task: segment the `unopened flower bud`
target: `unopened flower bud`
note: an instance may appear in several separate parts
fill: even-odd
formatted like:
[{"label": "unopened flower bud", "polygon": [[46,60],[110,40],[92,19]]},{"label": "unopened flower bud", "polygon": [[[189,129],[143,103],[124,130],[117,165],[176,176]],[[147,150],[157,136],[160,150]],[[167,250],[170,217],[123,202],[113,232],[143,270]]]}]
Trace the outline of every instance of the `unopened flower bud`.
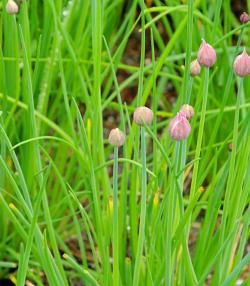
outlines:
[{"label": "unopened flower bud", "polygon": [[133,115],[133,120],[136,124],[140,125],[147,124],[151,124],[151,123],[153,119],[153,114],[152,110],[144,106],[136,108],[136,109]]},{"label": "unopened flower bud", "polygon": [[248,22],[249,22],[250,18],[249,15],[245,12],[244,12],[240,15],[240,19],[239,17],[241,23],[244,24]]},{"label": "unopened flower bud", "polygon": [[179,141],[186,139],[189,135],[191,131],[191,127],[188,121],[185,116],[181,113],[179,113],[170,121],[168,130],[169,132],[170,137],[174,140]]},{"label": "unopened flower bud", "polygon": [[186,104],[182,105],[182,106],[180,110],[180,114],[181,112],[189,121],[194,115],[194,110],[192,106],[187,104]]},{"label": "unopened flower bud", "polygon": [[112,129],[109,135],[108,140],[110,144],[114,146],[119,147],[123,145],[124,145],[125,140],[125,136],[124,133],[117,128],[113,129]]},{"label": "unopened flower bud", "polygon": [[190,65],[190,75],[194,77],[195,76],[199,75],[201,70],[201,67],[197,59],[193,61],[192,61]]},{"label": "unopened flower bud", "polygon": [[17,4],[14,0],[8,0],[7,4],[6,5],[6,12],[11,15],[16,14],[18,13],[19,9],[18,5]]},{"label": "unopened flower bud", "polygon": [[244,77],[250,74],[250,58],[247,53],[245,48],[242,53],[243,54],[238,55],[235,59],[234,64],[233,62],[233,67],[235,74],[241,77]]},{"label": "unopened flower bud", "polygon": [[199,49],[198,54],[198,60],[199,64],[204,66],[208,68],[209,68],[215,64],[216,60],[216,52],[214,48],[209,44],[204,41],[206,40],[202,40],[202,42]]}]

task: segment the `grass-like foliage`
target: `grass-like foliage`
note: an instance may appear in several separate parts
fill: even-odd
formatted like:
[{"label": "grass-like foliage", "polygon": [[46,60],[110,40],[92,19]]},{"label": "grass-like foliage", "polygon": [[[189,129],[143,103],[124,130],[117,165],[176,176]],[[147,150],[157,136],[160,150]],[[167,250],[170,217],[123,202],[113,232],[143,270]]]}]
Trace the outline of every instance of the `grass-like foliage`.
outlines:
[{"label": "grass-like foliage", "polygon": [[[6,4],[14,0],[2,0],[0,4],[1,13],[0,96],[0,211],[0,281],[11,280],[14,285],[89,286],[137,286],[142,285],[219,286],[250,285],[249,223],[250,217],[250,82],[247,76],[250,72],[248,52],[249,42],[249,23],[238,19],[241,11],[250,7],[250,2],[246,0],[248,6],[239,11],[227,1],[126,0],[30,0],[16,1],[18,12],[12,6],[6,10]],[[217,54],[216,64],[206,67],[200,58],[201,72],[194,76],[190,76],[190,64],[196,57],[203,38]],[[178,111],[184,103],[193,106],[195,114],[191,120]],[[138,106],[146,106],[152,110],[138,116],[133,114]],[[245,48],[244,56],[233,69],[234,60]],[[108,142],[109,131],[118,128],[111,137]],[[246,76],[238,76],[243,70]],[[121,132],[126,135],[125,142]]]}]

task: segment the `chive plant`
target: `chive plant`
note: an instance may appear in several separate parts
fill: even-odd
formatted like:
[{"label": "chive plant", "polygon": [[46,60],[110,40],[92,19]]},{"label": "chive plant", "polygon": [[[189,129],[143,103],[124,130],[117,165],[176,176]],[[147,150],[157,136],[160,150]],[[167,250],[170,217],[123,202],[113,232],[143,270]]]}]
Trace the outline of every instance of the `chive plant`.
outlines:
[{"label": "chive plant", "polygon": [[[119,1],[85,0],[71,1],[59,0],[47,1],[6,0],[0,3],[0,137],[1,146],[0,167],[0,284],[5,280],[16,281],[16,285],[84,285],[89,286],[152,285],[237,285],[243,280],[242,285],[249,285],[249,264],[250,176],[250,130],[249,35],[249,16],[245,11],[238,19],[229,1],[221,1],[189,0],[184,3],[172,0],[166,1]],[[115,125],[126,131],[126,145],[124,135]],[[136,123],[131,125],[131,116]],[[145,106],[152,106],[152,111]]]}]

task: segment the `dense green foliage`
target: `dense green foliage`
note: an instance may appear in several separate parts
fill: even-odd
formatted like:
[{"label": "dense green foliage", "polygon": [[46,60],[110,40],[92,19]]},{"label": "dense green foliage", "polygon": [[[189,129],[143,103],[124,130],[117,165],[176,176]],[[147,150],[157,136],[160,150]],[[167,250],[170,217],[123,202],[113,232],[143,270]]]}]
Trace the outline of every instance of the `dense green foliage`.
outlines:
[{"label": "dense green foliage", "polygon": [[[23,286],[26,280],[38,285],[60,286],[65,285],[135,286],[140,285],[234,285],[250,262],[250,256],[247,252],[249,236],[250,206],[250,82],[248,77],[241,79],[234,74],[232,64],[236,56],[249,46],[249,25],[240,23],[228,0],[196,1],[157,0],[153,1],[85,0],[24,0],[17,15],[8,15],[5,10],[6,0],[0,3],[1,12],[0,99],[1,106],[0,127],[1,152],[0,163],[0,278],[10,278],[17,286]],[[177,112],[183,103],[191,103],[195,110],[195,116],[190,122],[193,131],[187,140],[175,143],[169,136],[167,130],[169,121]],[[217,50],[217,63],[210,70],[202,68],[201,75],[192,79],[189,74],[190,62],[195,59],[202,37]],[[155,112],[152,126],[137,127],[131,120],[135,106],[148,105]],[[125,145],[114,152],[107,140],[109,129],[119,127],[127,136]],[[112,168],[114,161],[114,202],[113,197]],[[228,143],[233,143],[232,152],[228,151]],[[250,285],[250,278],[246,279],[242,285]],[[117,231],[112,236],[112,224]]]}]

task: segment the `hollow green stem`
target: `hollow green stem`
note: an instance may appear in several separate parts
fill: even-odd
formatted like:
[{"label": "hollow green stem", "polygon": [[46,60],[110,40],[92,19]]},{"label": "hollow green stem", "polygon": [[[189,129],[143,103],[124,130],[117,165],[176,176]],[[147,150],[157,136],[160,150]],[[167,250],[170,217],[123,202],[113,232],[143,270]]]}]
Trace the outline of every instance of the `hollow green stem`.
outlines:
[{"label": "hollow green stem", "polygon": [[203,92],[203,99],[202,106],[201,115],[199,127],[197,145],[195,155],[195,159],[193,175],[192,180],[191,188],[190,192],[191,198],[193,197],[196,191],[197,185],[197,179],[199,167],[200,160],[197,159],[200,157],[200,156],[202,144],[203,134],[204,133],[205,117],[207,103],[208,95],[209,73],[209,68],[206,68],[205,71],[204,89]]},{"label": "hollow green stem", "polygon": [[173,270],[172,249],[172,239],[174,231],[173,232],[174,213],[176,197],[176,188],[175,179],[176,181],[175,174],[178,172],[180,156],[180,142],[176,142],[174,156],[173,160],[174,164],[174,172],[172,175],[172,180],[170,185],[168,198],[166,202],[166,247],[165,251],[166,255],[165,262],[165,285],[172,285],[173,281],[172,282],[173,274]]},{"label": "hollow green stem", "polygon": [[118,221],[119,223],[118,212],[118,147],[114,147],[114,155],[113,176],[113,243],[112,241],[113,247],[113,285],[115,286],[119,286],[119,228]]},{"label": "hollow green stem", "polygon": [[141,205],[140,218],[139,235],[137,249],[135,264],[133,282],[133,286],[135,286],[139,285],[140,272],[140,268],[142,260],[143,251],[143,247],[145,239],[145,230],[146,214],[147,184],[146,160],[146,146],[145,131],[144,127],[141,127],[141,156],[142,164],[141,185]]}]

